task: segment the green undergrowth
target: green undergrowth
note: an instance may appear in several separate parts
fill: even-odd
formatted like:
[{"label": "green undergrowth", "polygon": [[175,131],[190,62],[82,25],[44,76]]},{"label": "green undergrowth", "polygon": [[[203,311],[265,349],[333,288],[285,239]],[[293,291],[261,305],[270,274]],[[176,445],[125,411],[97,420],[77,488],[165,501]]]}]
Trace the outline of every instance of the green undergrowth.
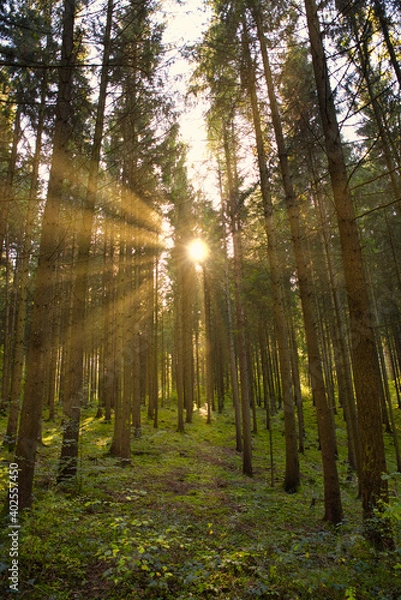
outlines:
[{"label": "green undergrowth", "polygon": [[[144,416],[142,438],[132,440],[132,462],[125,467],[107,453],[112,435],[112,426],[94,418],[95,410],[87,409],[83,414],[78,480],[66,488],[59,488],[55,481],[60,443],[60,424],[44,423],[43,444],[39,449],[33,509],[20,516],[19,545],[19,597],[31,600],[117,599],[180,600],[198,599],[241,600],[262,598],[326,600],[401,600],[401,511],[399,497],[401,482],[396,474],[388,478],[393,502],[387,510],[394,524],[396,551],[377,554],[362,536],[361,512],[356,478],[347,467],[343,424],[338,416],[339,469],[344,509],[344,521],[337,528],[323,521],[323,495],[321,465],[313,411],[306,408],[307,432],[305,454],[300,456],[302,477],[300,490],[294,495],[285,494],[281,486],[284,468],[283,415],[274,416],[274,488],[271,481],[268,431],[263,428],[263,412],[259,416],[259,432],[253,435],[254,477],[242,476],[241,457],[235,450],[233,414],[228,408],[208,426],[202,411],[197,411],[183,434],[176,431],[176,411],[167,407],[160,410],[158,430]],[[14,597],[7,587],[10,542],[5,528],[2,544],[0,597]],[[395,471],[392,442],[388,435],[389,471]],[[4,431],[5,419],[0,422],[0,432]]]}]

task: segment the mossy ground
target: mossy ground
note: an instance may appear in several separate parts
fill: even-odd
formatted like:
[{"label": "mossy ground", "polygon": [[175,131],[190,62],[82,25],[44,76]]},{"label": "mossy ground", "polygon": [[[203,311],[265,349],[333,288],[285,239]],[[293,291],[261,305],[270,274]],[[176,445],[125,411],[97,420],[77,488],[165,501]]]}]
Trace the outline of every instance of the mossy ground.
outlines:
[{"label": "mossy ground", "polygon": [[[20,516],[19,555],[19,597],[31,600],[117,599],[182,600],[196,599],[245,600],[249,598],[390,600],[401,599],[401,548],[399,484],[397,476],[389,480],[393,498],[390,508],[395,526],[396,551],[376,554],[363,537],[356,478],[348,472],[343,421],[338,415],[339,468],[344,509],[344,522],[337,528],[323,521],[323,495],[320,458],[312,408],[306,407],[307,428],[306,451],[301,457],[302,484],[298,493],[289,496],[281,488],[284,468],[284,444],[282,415],[274,416],[274,488],[271,479],[268,432],[263,428],[263,412],[259,413],[259,432],[253,436],[254,477],[242,476],[240,455],[236,453],[232,412],[228,407],[208,425],[202,411],[196,411],[184,434],[176,432],[176,409],[168,406],[160,410],[158,430],[144,416],[142,438],[132,440],[132,464],[124,467],[107,453],[112,434],[112,426],[94,418],[95,408],[83,411],[79,479],[68,489],[58,489],[55,479],[60,442],[60,424],[45,423],[36,472],[35,501],[32,510]],[[9,539],[6,529],[2,544],[0,597],[13,597],[8,588]],[[393,443],[387,435],[389,471],[395,471]],[[0,434],[4,431],[5,419],[0,422]]]}]

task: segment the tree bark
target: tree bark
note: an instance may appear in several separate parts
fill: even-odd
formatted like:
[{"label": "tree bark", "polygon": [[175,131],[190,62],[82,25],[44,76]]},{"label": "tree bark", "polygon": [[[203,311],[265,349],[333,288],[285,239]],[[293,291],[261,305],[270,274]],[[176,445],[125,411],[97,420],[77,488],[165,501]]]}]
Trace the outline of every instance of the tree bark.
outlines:
[{"label": "tree bark", "polygon": [[289,166],[288,155],[283,133],[263,29],[259,13],[255,9],[254,14],[262,56],[272,118],[286,202],[286,207],[291,229],[292,241],[296,263],[305,330],[313,397],[316,406],[319,436],[321,446],[324,484],[325,512],[324,518],[334,523],[342,521],[342,509],[341,496],[336,461],[336,444],[330,409],[327,399],[322,366],[322,361],[311,300],[312,292],[303,239],[304,235],[301,225],[298,202],[294,190]]},{"label": "tree bark", "polygon": [[[241,428],[240,405],[240,398],[238,378],[238,372],[235,347],[234,330],[234,324],[232,302],[230,292],[230,283],[229,264],[227,250],[227,237],[226,226],[223,207],[222,210],[222,215],[223,229],[224,233],[223,238],[225,265],[225,283],[224,288],[228,326],[229,365],[230,369],[231,385],[235,422],[236,436],[236,451],[241,453],[243,449]],[[223,196],[220,173],[219,172],[220,193],[223,206]]]},{"label": "tree bark", "polygon": [[256,141],[264,214],[264,221],[268,242],[268,257],[271,275],[275,324],[279,353],[280,371],[283,395],[286,450],[286,470],[284,482],[284,489],[291,493],[296,491],[300,483],[300,477],[295,416],[291,372],[291,363],[288,332],[284,308],[284,298],[277,254],[277,242],[274,221],[273,207],[270,194],[270,185],[266,165],[264,145],[256,92],[254,69],[251,60],[247,35],[244,23],[243,46],[247,67],[247,86],[250,97]]},{"label": "tree bark", "polygon": [[54,300],[53,293],[56,264],[62,245],[60,233],[60,214],[63,183],[68,167],[68,145],[71,128],[70,122],[74,45],[73,34],[74,30],[75,0],[64,0],[62,52],[59,89],[57,101],[52,160],[45,208],[43,217],[39,261],[36,275],[31,330],[27,361],[27,372],[24,399],[22,407],[15,461],[20,465],[19,507],[23,509],[31,506],[37,443],[41,425],[45,365],[51,343],[48,319],[49,309]]},{"label": "tree bark", "polygon": [[238,183],[233,172],[232,160],[226,128],[223,124],[224,147],[227,172],[228,202],[228,210],[230,217],[230,226],[233,244],[233,271],[236,319],[240,382],[242,428],[243,448],[243,473],[249,476],[253,476],[252,457],[251,420],[250,412],[251,404],[251,394],[249,368],[245,333],[246,323],[243,304],[242,279],[242,254],[240,218],[238,214],[239,207],[238,198]]},{"label": "tree bark", "polygon": [[90,261],[90,252],[97,188],[97,183],[101,149],[107,87],[109,75],[108,68],[113,7],[113,0],[108,0],[106,26],[105,30],[101,77],[93,143],[92,148],[86,197],[83,207],[78,234],[78,251],[72,311],[71,333],[70,338],[72,346],[69,356],[67,386],[63,408],[64,416],[62,445],[59,466],[58,481],[65,480],[76,476],[77,470],[80,412],[83,399],[85,340],[85,307],[88,285]]},{"label": "tree bark", "polygon": [[5,440],[10,451],[14,451],[17,439],[18,418],[22,392],[24,365],[26,352],[25,345],[25,336],[28,292],[31,242],[33,223],[37,210],[37,202],[38,180],[45,113],[45,104],[48,87],[47,80],[47,72],[43,76],[41,87],[41,99],[38,122],[36,133],[35,148],[26,216],[21,262],[19,267],[20,275],[19,287],[20,291],[17,310],[15,340],[10,396],[10,409]]},{"label": "tree bark", "polygon": [[305,0],[305,5],[320,112],[323,126],[329,171],[337,215],[350,317],[351,337],[351,349],[354,379],[358,409],[359,436],[361,443],[361,486],[363,513],[366,524],[368,528],[367,532],[375,546],[380,547],[392,544],[389,532],[374,526],[372,519],[381,501],[388,502],[388,489],[387,482],[381,478],[386,471],[386,465],[383,435],[381,424],[381,385],[379,367],[361,250],[338,124],[333,96],[331,89],[327,65],[315,0]]}]

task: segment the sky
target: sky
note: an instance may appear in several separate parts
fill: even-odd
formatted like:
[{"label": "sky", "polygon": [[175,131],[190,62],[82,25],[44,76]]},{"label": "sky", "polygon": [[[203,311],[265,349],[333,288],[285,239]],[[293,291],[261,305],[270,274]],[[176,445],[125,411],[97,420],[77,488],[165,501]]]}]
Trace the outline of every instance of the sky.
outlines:
[{"label": "sky", "polygon": [[211,170],[211,159],[207,148],[206,133],[203,115],[207,109],[206,103],[189,99],[188,103],[183,103],[194,66],[179,53],[187,46],[201,40],[202,34],[207,28],[211,13],[202,0],[162,0],[161,5],[163,11],[165,11],[167,27],[163,38],[169,49],[168,57],[174,58],[174,64],[170,67],[171,89],[177,90],[181,96],[180,108],[184,111],[180,121],[181,138],[188,144],[188,173],[195,190],[199,189],[212,200],[217,200],[216,196],[218,192],[215,174]]}]

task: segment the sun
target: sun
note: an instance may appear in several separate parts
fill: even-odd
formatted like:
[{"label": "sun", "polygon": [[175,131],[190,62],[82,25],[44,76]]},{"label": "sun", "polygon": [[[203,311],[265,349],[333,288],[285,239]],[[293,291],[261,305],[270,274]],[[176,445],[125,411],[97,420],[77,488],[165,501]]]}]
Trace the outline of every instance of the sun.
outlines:
[{"label": "sun", "polygon": [[200,238],[193,239],[188,245],[188,253],[190,257],[194,262],[199,263],[204,262],[207,257],[209,253],[209,249],[206,243]]}]

